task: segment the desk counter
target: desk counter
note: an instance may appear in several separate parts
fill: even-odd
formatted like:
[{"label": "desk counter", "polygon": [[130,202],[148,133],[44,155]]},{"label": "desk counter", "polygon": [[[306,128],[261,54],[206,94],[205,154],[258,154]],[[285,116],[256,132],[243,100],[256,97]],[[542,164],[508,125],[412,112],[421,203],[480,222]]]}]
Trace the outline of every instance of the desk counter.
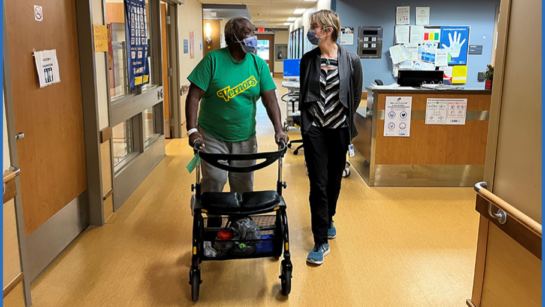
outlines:
[{"label": "desk counter", "polygon": [[[355,119],[359,134],[353,141],[356,155],[350,160],[369,186],[471,186],[483,179],[491,95],[491,90],[460,90],[378,89],[367,88],[367,103],[358,108]],[[385,101],[388,96],[412,96],[410,137],[384,137]],[[467,99],[467,110],[465,125],[425,125],[427,98],[450,99]]]}]

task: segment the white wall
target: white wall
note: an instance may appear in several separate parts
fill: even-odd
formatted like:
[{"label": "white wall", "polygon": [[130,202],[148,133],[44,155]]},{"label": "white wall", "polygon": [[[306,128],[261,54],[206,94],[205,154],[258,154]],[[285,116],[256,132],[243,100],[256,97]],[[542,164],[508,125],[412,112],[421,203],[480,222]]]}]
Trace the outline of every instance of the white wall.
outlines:
[{"label": "white wall", "polygon": [[[275,31],[274,41],[275,45],[282,44],[288,45],[289,35],[289,31]],[[277,73],[282,73],[283,71],[283,62],[281,61],[275,61],[274,64],[274,72]],[[287,58],[288,54],[285,54],[283,58]],[[274,58],[276,58],[276,54],[274,54]],[[274,52],[276,53],[276,48]]]},{"label": "white wall", "polygon": [[[203,58],[203,52],[201,46],[203,42],[203,29],[202,8],[202,4],[196,0],[186,0],[184,5],[178,5],[179,41],[180,84],[180,85],[189,84],[187,78],[194,68]],[[194,31],[195,54],[193,59],[190,58],[190,53],[184,54],[184,39],[189,40],[189,32]],[[182,107],[185,108],[185,102],[182,98]],[[181,121],[185,121],[184,117]]]},{"label": "white wall", "polygon": [[[310,22],[309,18],[311,14],[317,11],[324,9],[331,10],[331,0],[319,0],[313,7],[306,10],[302,17],[297,18],[291,26],[290,24],[289,32],[290,32],[304,25],[304,35],[306,36],[307,31],[310,29]],[[305,43],[304,48],[305,51],[310,50],[311,46],[308,45],[309,43],[307,39],[304,40]]]}]

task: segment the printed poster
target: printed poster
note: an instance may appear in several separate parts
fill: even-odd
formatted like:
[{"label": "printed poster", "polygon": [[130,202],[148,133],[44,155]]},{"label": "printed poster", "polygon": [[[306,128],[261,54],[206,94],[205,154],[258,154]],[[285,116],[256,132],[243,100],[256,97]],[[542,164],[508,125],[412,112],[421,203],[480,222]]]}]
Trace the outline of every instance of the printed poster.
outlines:
[{"label": "printed poster", "polygon": [[341,45],[354,45],[354,35],[355,37],[354,27],[341,27],[340,44]]},{"label": "printed poster", "polygon": [[457,66],[453,66],[452,75],[452,84],[465,84],[467,81],[467,66],[463,65],[464,66],[458,65]]},{"label": "printed poster", "polygon": [[448,58],[448,65],[466,65],[467,63],[468,48],[470,27],[468,26],[455,26],[453,27],[441,27],[441,32],[440,49],[446,49],[449,55]]},{"label": "printed poster", "polygon": [[42,51],[34,52],[34,57],[38,75],[39,79],[40,88],[42,88],[60,82],[60,78],[58,62],[56,52],[56,50],[48,50]]},{"label": "printed poster", "polygon": [[147,34],[147,14],[144,0],[124,0],[125,8],[126,39],[128,62],[128,70],[131,90],[149,83],[148,41]]},{"label": "printed poster", "polygon": [[429,25],[430,13],[430,7],[416,7],[416,25]]},{"label": "printed poster", "polygon": [[428,98],[426,108],[426,115],[425,124],[432,125],[465,125],[466,116],[467,112],[467,99],[444,99]]},{"label": "printed poster", "polygon": [[190,31],[190,58],[193,59],[195,55],[195,50],[194,35],[194,31]]},{"label": "printed poster", "polygon": [[402,97],[386,97],[385,111],[384,130],[384,137],[409,137],[410,135],[411,114],[412,102],[412,97],[408,96]]},{"label": "printed poster", "polygon": [[441,27],[435,26],[425,26],[424,29],[424,42],[427,43],[439,43],[441,39]]},{"label": "printed poster", "polygon": [[410,6],[403,6],[401,7],[397,7],[396,16],[396,25],[409,25],[410,23]]}]

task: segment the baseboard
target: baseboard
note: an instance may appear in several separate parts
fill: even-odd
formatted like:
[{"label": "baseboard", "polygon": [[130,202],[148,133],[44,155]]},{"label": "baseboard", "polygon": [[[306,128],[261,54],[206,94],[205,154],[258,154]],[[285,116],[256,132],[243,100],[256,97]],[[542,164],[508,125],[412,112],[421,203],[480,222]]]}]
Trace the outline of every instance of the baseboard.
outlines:
[{"label": "baseboard", "polygon": [[32,282],[47,268],[52,261],[54,261],[89,224],[89,209],[87,191],[86,191],[68,204],[26,238],[29,279]]}]

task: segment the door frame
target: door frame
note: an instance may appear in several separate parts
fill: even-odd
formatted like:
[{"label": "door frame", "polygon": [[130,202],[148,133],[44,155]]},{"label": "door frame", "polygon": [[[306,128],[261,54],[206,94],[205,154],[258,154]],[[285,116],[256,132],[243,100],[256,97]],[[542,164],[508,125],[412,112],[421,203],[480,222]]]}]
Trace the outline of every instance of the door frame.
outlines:
[{"label": "door frame", "polygon": [[[270,42],[269,47],[269,68],[271,73],[274,73],[274,65],[275,61],[274,54],[274,50],[275,38],[274,33],[256,33],[257,39],[260,40],[267,40]],[[271,39],[267,39],[270,35]]]},{"label": "door frame", "polygon": [[168,49],[169,67],[173,72],[167,81],[169,84],[169,93],[171,109],[171,114],[170,119],[173,124],[174,128],[172,131],[173,135],[170,137],[177,138],[182,138],[181,99],[181,90],[179,81],[180,77],[179,60],[178,56],[179,52],[179,38],[178,5],[174,1],[162,0],[168,5],[168,15],[170,18],[170,24],[167,24],[167,40],[169,40]]},{"label": "door frame", "polygon": [[[15,119],[13,101],[13,95],[11,79],[11,67],[9,59],[9,51],[7,30],[6,21],[6,10],[5,3],[3,3],[3,77],[5,108],[2,112],[6,112],[8,143],[10,155],[10,164],[15,167],[19,167],[17,146],[15,137],[16,133],[15,126]],[[22,200],[19,175],[15,178],[17,194],[14,200],[15,208],[17,234],[19,250],[19,254],[21,271],[24,275],[23,282],[23,291],[25,306],[28,307],[32,305],[31,291],[31,283],[28,262],[24,224]]]}]

